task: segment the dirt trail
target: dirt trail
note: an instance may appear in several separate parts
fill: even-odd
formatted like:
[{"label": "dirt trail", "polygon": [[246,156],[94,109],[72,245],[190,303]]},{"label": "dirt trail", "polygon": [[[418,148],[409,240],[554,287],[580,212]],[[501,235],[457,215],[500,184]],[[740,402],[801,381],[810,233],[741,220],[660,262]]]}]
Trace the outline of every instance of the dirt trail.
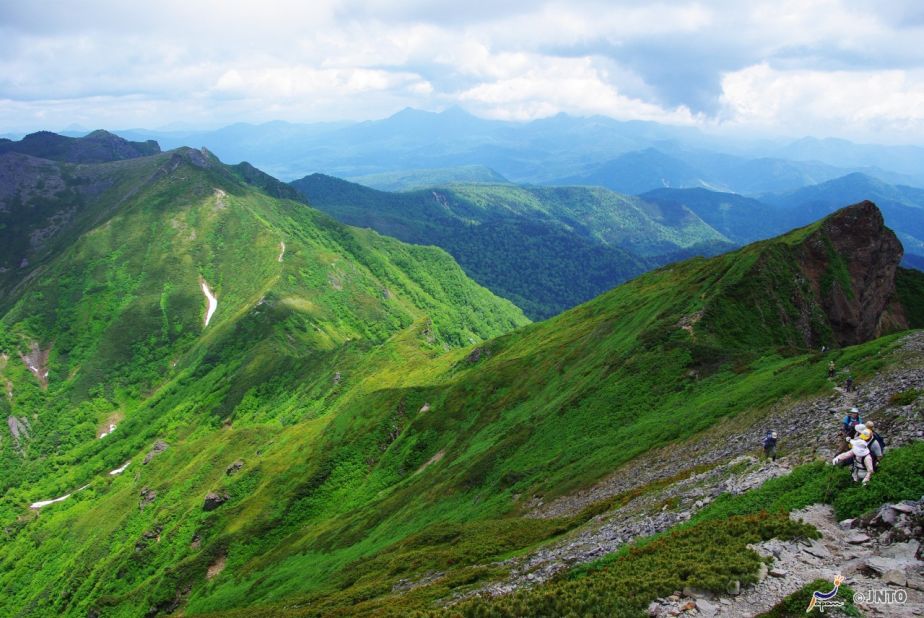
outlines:
[{"label": "dirt trail", "polygon": [[200,278],[201,289],[207,300],[207,308],[204,320],[204,326],[207,327],[214,313],[217,309],[218,303],[217,299],[208,285],[204,278]]},{"label": "dirt trail", "polygon": [[285,254],[286,248],[285,242],[281,240],[280,245],[280,252],[278,258],[278,262],[282,263]]},{"label": "dirt trail", "polygon": [[[698,615],[710,618],[717,616],[750,617],[766,611],[816,578],[832,582],[838,574],[845,576],[844,584],[864,598],[856,604],[866,616],[904,617],[924,614],[924,578],[924,563],[914,557],[920,545],[917,540],[881,545],[878,538],[863,531],[839,525],[830,506],[817,504],[790,514],[791,519],[801,520],[814,526],[822,535],[822,539],[809,541],[781,541],[775,539],[751,546],[758,554],[772,559],[772,566],[761,572],[758,584],[741,589],[741,595],[719,597],[701,593],[694,595]],[[690,599],[682,594],[680,599],[660,599],[651,604],[649,615],[670,616]],[[903,591],[907,597],[904,603],[869,603],[870,593],[880,590]],[[896,586],[892,578],[904,584]]]},{"label": "dirt trail", "polygon": [[[865,419],[875,420],[892,448],[924,437],[924,405],[920,399],[915,405],[895,406],[889,403],[891,395],[911,388],[924,389],[924,332],[915,332],[903,339],[894,368],[860,385],[857,391],[848,394],[833,390],[832,394],[801,401],[783,401],[760,417],[725,419],[707,433],[680,445],[672,445],[640,456],[595,486],[545,504],[539,498],[526,503],[530,516],[544,518],[572,515],[593,504],[642,487],[650,483],[676,477],[680,479],[663,488],[643,493],[618,509],[605,512],[559,540],[525,555],[498,563],[511,571],[507,577],[466,594],[500,595],[543,582],[569,567],[595,560],[638,538],[647,537],[689,519],[722,492],[737,494],[761,485],[765,480],[786,474],[793,466],[816,459],[829,460],[840,441],[840,421],[846,408],[859,405]],[[776,463],[754,457],[761,449],[761,439],[768,428],[780,428],[782,456]],[[682,478],[696,467],[704,467],[708,470]]]}]

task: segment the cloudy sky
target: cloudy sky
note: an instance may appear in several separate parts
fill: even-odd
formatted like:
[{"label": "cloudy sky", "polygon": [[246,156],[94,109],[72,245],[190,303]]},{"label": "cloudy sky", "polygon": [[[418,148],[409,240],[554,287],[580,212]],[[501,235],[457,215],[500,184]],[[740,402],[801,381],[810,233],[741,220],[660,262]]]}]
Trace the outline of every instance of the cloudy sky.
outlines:
[{"label": "cloudy sky", "polygon": [[776,135],[834,135],[869,141],[924,143],[924,4],[918,0],[779,0],[676,2],[570,0],[566,2],[507,1],[329,0],[238,2],[227,0],[160,0],[156,2],[0,0],[0,133],[71,127],[111,128],[183,126],[214,127],[239,121],[260,122],[278,119],[297,122],[381,118],[407,106],[436,111],[457,104],[479,116],[523,121],[563,112],[699,126],[707,130]]}]

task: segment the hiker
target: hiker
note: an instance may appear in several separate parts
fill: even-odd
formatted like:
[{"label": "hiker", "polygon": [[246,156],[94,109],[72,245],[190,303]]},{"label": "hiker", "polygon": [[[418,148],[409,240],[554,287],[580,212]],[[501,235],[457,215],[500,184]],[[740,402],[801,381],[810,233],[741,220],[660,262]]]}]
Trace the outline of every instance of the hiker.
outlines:
[{"label": "hiker", "polygon": [[845,392],[849,394],[852,390],[853,384],[853,379],[852,375],[848,375],[848,376],[845,382]]},{"label": "hiker", "polygon": [[856,433],[855,427],[862,422],[858,408],[853,407],[844,419],[842,424],[845,436],[850,439],[854,438]]},{"label": "hiker", "polygon": [[763,445],[765,456],[775,462],[776,458],[777,432],[768,430],[768,431],[763,441]]},{"label": "hiker", "polygon": [[873,464],[874,470],[878,470],[878,466],[884,454],[885,447],[885,443],[883,439],[875,430],[873,421],[869,421],[865,424],[865,428],[871,433],[871,438],[868,442],[870,451],[873,458]]},{"label": "hiker", "polygon": [[828,378],[830,379],[834,379],[836,374],[836,365],[834,360],[831,360],[828,365]]},{"label": "hiker", "polygon": [[867,485],[873,474],[874,469],[867,438],[872,439],[871,432],[864,428],[863,433],[852,439],[846,438],[850,446],[850,450],[843,453],[833,458],[832,464],[837,466],[852,462],[852,477],[855,482],[862,481],[863,485]]}]

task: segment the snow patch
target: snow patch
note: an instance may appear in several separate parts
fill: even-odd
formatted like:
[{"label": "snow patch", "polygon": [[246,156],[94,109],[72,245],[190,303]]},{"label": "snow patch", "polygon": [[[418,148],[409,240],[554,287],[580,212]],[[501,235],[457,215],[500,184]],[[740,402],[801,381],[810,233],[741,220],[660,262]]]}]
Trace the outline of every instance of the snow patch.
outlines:
[{"label": "snow patch", "polygon": [[116,428],[117,426],[116,424],[110,423],[107,431],[103,431],[98,437],[98,439],[101,439],[112,433]]},{"label": "snow patch", "polygon": [[48,500],[40,501],[34,503],[30,505],[31,509],[37,510],[54,503],[61,502],[67,499],[73,495],[73,494],[83,490],[89,487],[89,483],[71,493],[65,495],[60,497]]},{"label": "snow patch", "polygon": [[204,324],[207,327],[218,305],[217,299],[204,279],[200,278],[201,289],[207,300],[208,305],[205,317]]},{"label": "snow patch", "polygon": [[126,462],[122,466],[111,471],[109,473],[110,476],[115,476],[120,474],[125,471],[126,468],[130,465],[131,461],[132,460],[130,460]]}]

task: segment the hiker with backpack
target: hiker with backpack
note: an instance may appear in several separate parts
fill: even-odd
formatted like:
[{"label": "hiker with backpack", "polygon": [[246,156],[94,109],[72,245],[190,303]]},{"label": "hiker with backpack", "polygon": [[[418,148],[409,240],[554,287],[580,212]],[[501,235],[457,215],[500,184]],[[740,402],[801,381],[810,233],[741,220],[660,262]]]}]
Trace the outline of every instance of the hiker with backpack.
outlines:
[{"label": "hiker with backpack", "polygon": [[871,438],[868,442],[870,451],[873,458],[873,462],[874,470],[878,470],[878,466],[884,454],[885,447],[885,443],[883,439],[875,430],[873,421],[869,421],[865,424],[865,428],[871,433]]},{"label": "hiker with backpack", "polygon": [[836,374],[836,365],[834,360],[831,360],[828,365],[828,378],[830,379],[834,379]]},{"label": "hiker with backpack", "polygon": [[872,432],[864,427],[854,438],[847,438],[851,449],[833,458],[832,464],[837,466],[852,462],[852,477],[855,482],[861,482],[865,486],[873,476],[874,468],[873,458],[868,444],[872,439]]},{"label": "hiker with backpack", "polygon": [[763,441],[763,445],[765,456],[775,462],[776,458],[777,436],[777,432],[775,431],[768,430],[766,435]]},{"label": "hiker with backpack", "polygon": [[845,417],[842,423],[845,436],[849,439],[854,438],[856,433],[855,427],[860,424],[862,424],[862,420],[858,408],[853,407]]}]

